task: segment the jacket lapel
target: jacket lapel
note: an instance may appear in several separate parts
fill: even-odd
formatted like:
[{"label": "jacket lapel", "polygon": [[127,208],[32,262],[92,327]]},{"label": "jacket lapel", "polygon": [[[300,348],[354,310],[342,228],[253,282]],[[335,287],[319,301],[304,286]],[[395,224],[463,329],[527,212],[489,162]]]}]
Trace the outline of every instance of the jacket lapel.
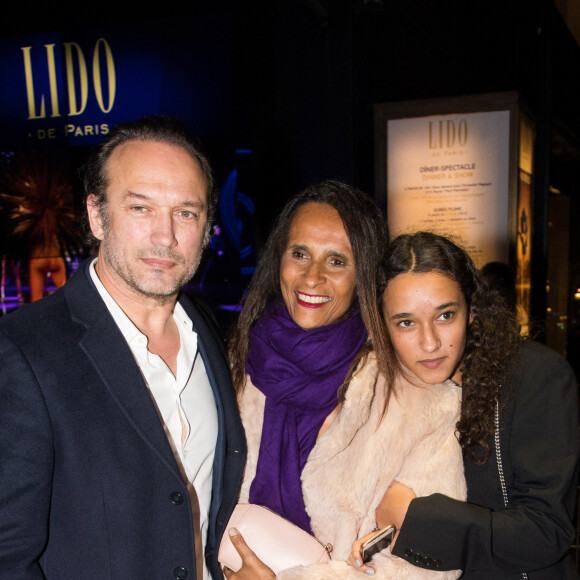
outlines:
[{"label": "jacket lapel", "polygon": [[129,347],[93,284],[88,270],[90,260],[82,264],[75,276],[68,281],[64,288],[73,319],[88,329],[80,342],[80,346],[88,356],[103,384],[105,391],[115,400],[131,425],[177,477],[182,480],[180,472],[150,393]]}]

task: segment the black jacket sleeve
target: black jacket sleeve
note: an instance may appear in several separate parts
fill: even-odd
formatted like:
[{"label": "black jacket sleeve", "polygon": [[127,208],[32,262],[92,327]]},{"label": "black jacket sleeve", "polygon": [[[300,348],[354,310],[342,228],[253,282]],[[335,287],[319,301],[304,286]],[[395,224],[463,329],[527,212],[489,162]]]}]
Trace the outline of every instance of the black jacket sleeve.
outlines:
[{"label": "black jacket sleeve", "polygon": [[545,569],[562,559],[569,549],[574,536],[572,517],[576,493],[579,446],[577,386],[573,373],[564,359],[549,349],[538,344],[526,344],[518,358],[514,378],[502,393],[500,423],[502,458],[509,499],[508,508],[504,508],[493,441],[491,457],[482,467],[465,460],[469,503],[459,502],[438,494],[412,500],[393,553],[421,566],[425,554],[440,562],[440,569],[462,569],[466,571],[492,571],[519,572]]}]

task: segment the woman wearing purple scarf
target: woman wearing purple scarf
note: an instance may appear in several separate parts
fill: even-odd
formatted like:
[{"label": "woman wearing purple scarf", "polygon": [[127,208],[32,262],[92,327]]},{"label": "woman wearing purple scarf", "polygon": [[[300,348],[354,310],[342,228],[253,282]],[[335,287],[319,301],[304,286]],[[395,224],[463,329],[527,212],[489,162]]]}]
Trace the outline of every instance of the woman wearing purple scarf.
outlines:
[{"label": "woman wearing purple scarf", "polygon": [[368,195],[340,182],[328,181],[310,187],[290,200],[278,219],[249,288],[230,348],[234,385],[239,394],[244,391],[248,383],[266,397],[255,475],[250,483],[246,474],[245,488],[249,486],[249,501],[268,507],[307,531],[312,532],[304,503],[300,479],[303,468],[323,425],[337,406],[340,388],[346,381],[351,364],[366,341],[384,341],[375,304],[376,272],[388,237],[384,218]]},{"label": "woman wearing purple scarf", "polygon": [[[239,502],[264,505],[334,547],[329,564],[291,568],[279,574],[280,579],[343,580],[362,574],[346,563],[354,541],[376,528],[375,509],[389,485],[396,478],[412,487],[418,484],[459,497],[464,489],[463,470],[459,446],[452,433],[460,405],[456,386],[419,390],[397,381],[404,393],[391,398],[398,365],[385,332],[377,299],[377,271],[388,241],[384,217],[366,194],[339,182],[327,181],[307,188],[288,202],[273,229],[245,299],[244,306],[230,344],[230,359],[248,444],[248,459]],[[226,577],[237,580],[274,578],[273,572],[252,555],[249,560],[241,553],[244,566],[236,573],[226,569]],[[401,559],[387,557],[386,568],[377,568],[378,578],[423,578],[423,572]],[[456,578],[458,573],[442,574],[438,580]],[[444,477],[435,476],[445,466]],[[241,536],[234,543],[239,550]]]}]

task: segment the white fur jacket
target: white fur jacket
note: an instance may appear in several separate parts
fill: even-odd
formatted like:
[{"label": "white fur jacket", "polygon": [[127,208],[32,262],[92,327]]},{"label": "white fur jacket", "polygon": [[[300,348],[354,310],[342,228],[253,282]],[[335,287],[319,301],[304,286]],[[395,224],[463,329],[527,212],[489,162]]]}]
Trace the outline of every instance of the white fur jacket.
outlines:
[{"label": "white fur jacket", "polygon": [[[392,481],[397,480],[411,488],[419,496],[440,492],[457,499],[465,499],[466,495],[461,449],[454,433],[460,409],[460,388],[449,381],[443,384],[417,386],[401,378],[396,385],[396,396],[390,400],[387,413],[381,421],[384,404],[384,379],[377,375],[376,360],[372,352],[363,367],[358,369],[349,386],[343,405],[326,432],[320,437],[312,451],[302,474],[302,485],[306,507],[316,537],[324,544],[333,544],[332,561],[326,564],[292,568],[279,574],[278,578],[288,580],[296,578],[312,580],[342,579],[362,580],[363,575],[345,563],[354,540],[375,529],[375,509]],[[251,483],[255,474],[262,428],[265,397],[248,379],[239,403],[248,443],[248,459],[239,502],[247,502]],[[457,578],[461,571],[443,572],[421,569],[393,556],[387,550],[374,556],[371,564],[376,570],[374,579],[434,579],[449,580]]]}]

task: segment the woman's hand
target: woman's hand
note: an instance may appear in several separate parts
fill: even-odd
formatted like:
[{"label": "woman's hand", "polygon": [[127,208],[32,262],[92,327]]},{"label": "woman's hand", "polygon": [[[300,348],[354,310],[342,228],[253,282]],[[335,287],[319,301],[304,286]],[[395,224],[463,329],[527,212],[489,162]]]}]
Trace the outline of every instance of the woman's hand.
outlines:
[{"label": "woman's hand", "polygon": [[398,533],[402,525],[411,501],[417,496],[411,489],[397,481],[394,481],[385,493],[375,512],[375,515],[378,527],[381,528],[390,524],[395,524]]},{"label": "woman's hand", "polygon": [[354,568],[359,571],[370,575],[374,575],[375,571],[372,567],[367,565],[362,562],[362,548],[363,544],[371,538],[376,532],[372,532],[358,539],[353,543],[351,553],[348,558],[347,563]]},{"label": "woman's hand", "polygon": [[270,580],[275,579],[275,575],[273,571],[260,560],[248,546],[239,532],[236,528],[231,528],[229,531],[230,540],[236,549],[242,560],[242,567],[236,573],[224,566],[223,573],[228,580]]}]

